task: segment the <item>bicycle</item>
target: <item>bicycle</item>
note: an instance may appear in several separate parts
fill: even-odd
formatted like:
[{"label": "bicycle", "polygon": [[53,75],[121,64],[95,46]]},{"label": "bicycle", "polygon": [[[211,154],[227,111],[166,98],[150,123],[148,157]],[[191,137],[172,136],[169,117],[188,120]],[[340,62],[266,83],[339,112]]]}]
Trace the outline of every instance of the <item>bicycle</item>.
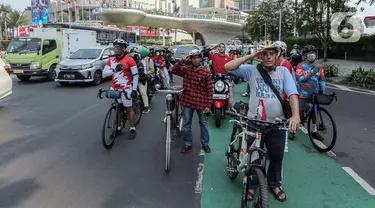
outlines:
[{"label": "bicycle", "polygon": [[[248,116],[238,113],[233,109],[234,112],[230,111],[226,111],[226,114],[235,118],[234,120],[230,120],[230,122],[234,122],[234,124],[229,146],[226,150],[226,156],[228,161],[227,174],[233,181],[237,176],[239,172],[245,172],[245,175],[243,179],[243,188],[241,202],[241,208],[252,207],[265,208],[269,208],[268,193],[268,188],[267,181],[265,177],[266,169],[267,152],[265,146],[264,135],[273,130],[288,130],[287,120],[283,119],[276,119],[275,122],[270,122],[261,120],[246,118]],[[250,202],[247,199],[250,186],[249,182],[253,180],[258,181],[259,186],[254,194],[254,199]],[[239,147],[234,147],[235,143],[239,144]],[[253,143],[248,146],[248,140]],[[257,198],[257,191],[259,191],[259,198]],[[252,205],[248,205],[250,203],[255,203]],[[238,134],[236,134],[238,129]]]},{"label": "bicycle", "polygon": [[[308,127],[308,132],[309,138],[314,147],[320,152],[327,152],[331,150],[334,146],[336,142],[337,136],[337,130],[335,122],[331,114],[324,108],[319,105],[330,105],[335,98],[336,102],[337,100],[336,92],[328,95],[319,93],[320,94],[313,94],[311,98],[307,100],[310,104],[304,111],[301,116],[301,123],[302,127],[307,121]],[[315,122],[319,120],[319,124],[317,124],[317,131],[327,131],[326,125],[324,123],[322,119],[322,113],[324,113],[328,116],[333,128],[333,136],[332,141],[327,147],[323,142],[324,138],[320,138],[318,139],[313,137],[313,133],[311,129],[313,120],[315,117]],[[315,140],[319,141],[319,145],[315,143]]]},{"label": "bicycle", "polygon": [[[102,93],[105,93],[106,98],[111,99],[111,105],[106,115],[102,128],[102,140],[103,146],[107,149],[111,149],[113,145],[117,135],[125,126],[128,117],[127,113],[124,109],[123,105],[117,100],[121,99],[121,95],[124,94],[126,99],[130,100],[126,91],[106,90],[99,89],[97,97],[103,100]],[[139,95],[135,98],[133,98],[133,106],[135,114],[135,125],[137,126],[140,121],[142,116],[141,103],[141,99]],[[105,132],[106,128],[111,130],[109,137],[109,143],[107,143]],[[115,116],[115,119],[111,122],[112,112]],[[121,125],[121,130],[118,130],[119,122]]]},{"label": "bicycle", "polygon": [[181,86],[172,86],[167,90],[158,90],[158,92],[164,93],[168,94],[166,96],[166,105],[167,109],[165,119],[164,117],[163,123],[165,123],[165,171],[169,173],[170,167],[170,159],[171,161],[170,154],[170,148],[172,140],[172,138],[176,134],[172,135],[174,129],[176,131],[177,135],[178,136],[182,135],[183,129],[182,130],[183,124],[183,111],[182,107],[179,102],[179,99],[181,94],[183,90]]}]

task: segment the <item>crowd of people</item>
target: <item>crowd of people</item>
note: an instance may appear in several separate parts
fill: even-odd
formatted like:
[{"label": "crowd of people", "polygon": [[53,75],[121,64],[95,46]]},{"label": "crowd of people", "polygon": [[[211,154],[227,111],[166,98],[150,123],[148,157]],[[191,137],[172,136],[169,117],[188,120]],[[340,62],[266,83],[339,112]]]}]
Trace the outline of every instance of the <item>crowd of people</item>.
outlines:
[{"label": "crowd of people", "polygon": [[[166,89],[173,80],[172,74],[183,78],[183,91],[179,102],[184,108],[184,117],[183,136],[184,144],[180,153],[186,153],[192,150],[192,131],[191,127],[194,110],[196,111],[199,119],[202,149],[207,153],[211,152],[209,144],[210,139],[208,131],[208,118],[213,100],[213,75],[220,73],[229,73],[233,76],[240,77],[248,83],[247,91],[242,95],[249,98],[247,117],[252,118],[256,117],[263,120],[272,121],[278,118],[284,118],[289,120],[289,135],[282,131],[271,131],[265,135],[269,159],[269,165],[267,177],[269,185],[272,189],[276,199],[280,201],[285,201],[287,196],[282,187],[282,164],[284,152],[288,152],[288,138],[293,139],[293,134],[300,125],[300,117],[309,102],[309,98],[315,93],[325,93],[325,80],[323,66],[316,61],[316,48],[310,45],[301,49],[295,44],[292,51],[287,56],[287,45],[280,40],[270,45],[249,49],[246,54],[242,54],[241,50],[232,48],[226,53],[227,46],[222,42],[213,48],[205,47],[201,50],[192,50],[188,56],[174,64],[173,52],[165,48],[150,48],[142,47],[128,53],[126,49],[128,45],[124,40],[116,40],[114,44],[116,51],[116,55],[109,59],[103,73],[113,74],[111,89],[116,90],[125,90],[133,99],[137,94],[138,87],[145,105],[144,114],[149,112],[149,103],[147,94],[153,92],[152,86],[155,81],[161,81]],[[121,100],[129,115],[130,129],[130,140],[137,136],[134,124],[134,113],[131,100],[123,96]],[[255,185],[250,187],[248,200],[254,199]],[[232,84],[229,91],[230,102],[229,109],[233,106]],[[313,137],[320,139],[316,125],[313,128]],[[286,109],[283,101],[288,101],[290,108]],[[140,54],[138,58],[134,53]]]}]

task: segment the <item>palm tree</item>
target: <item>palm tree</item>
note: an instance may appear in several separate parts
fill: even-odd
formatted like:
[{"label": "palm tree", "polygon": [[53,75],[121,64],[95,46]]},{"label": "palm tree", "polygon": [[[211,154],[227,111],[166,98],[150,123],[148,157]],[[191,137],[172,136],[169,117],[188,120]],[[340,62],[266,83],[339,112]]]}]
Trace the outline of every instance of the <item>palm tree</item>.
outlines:
[{"label": "palm tree", "polygon": [[[4,39],[3,38],[3,33],[5,33],[5,38],[8,39],[8,35],[7,30],[8,29],[7,24],[7,18],[8,14],[12,11],[12,9],[10,5],[1,4],[0,7],[0,40]],[[4,27],[4,32],[3,30]]]},{"label": "palm tree", "polygon": [[15,28],[16,28],[27,25],[29,24],[29,20],[26,14],[25,14],[23,10],[22,12],[15,9],[8,13],[6,20],[9,27],[14,29]]}]

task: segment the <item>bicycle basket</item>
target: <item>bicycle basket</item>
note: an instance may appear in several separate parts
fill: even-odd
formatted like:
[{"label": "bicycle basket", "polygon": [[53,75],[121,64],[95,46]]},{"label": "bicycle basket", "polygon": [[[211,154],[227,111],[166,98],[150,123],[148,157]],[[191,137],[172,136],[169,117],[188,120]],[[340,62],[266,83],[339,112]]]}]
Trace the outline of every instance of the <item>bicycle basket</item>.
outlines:
[{"label": "bicycle basket", "polygon": [[326,94],[314,94],[311,99],[311,102],[314,104],[326,105],[330,105],[332,103],[332,99],[331,96],[330,96]]},{"label": "bicycle basket", "polygon": [[109,90],[111,91],[106,92],[106,97],[110,99],[120,99],[121,97],[121,91]]}]

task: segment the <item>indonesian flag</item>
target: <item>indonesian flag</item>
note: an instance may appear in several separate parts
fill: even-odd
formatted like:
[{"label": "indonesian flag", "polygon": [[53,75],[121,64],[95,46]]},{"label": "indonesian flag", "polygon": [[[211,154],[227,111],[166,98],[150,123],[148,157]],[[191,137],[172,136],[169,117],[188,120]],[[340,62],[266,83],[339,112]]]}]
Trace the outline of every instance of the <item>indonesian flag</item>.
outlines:
[{"label": "indonesian flag", "polygon": [[260,99],[257,112],[259,114],[257,115],[261,117],[261,121],[262,120],[266,121],[267,119],[266,108],[265,110],[264,100],[262,99]]}]

